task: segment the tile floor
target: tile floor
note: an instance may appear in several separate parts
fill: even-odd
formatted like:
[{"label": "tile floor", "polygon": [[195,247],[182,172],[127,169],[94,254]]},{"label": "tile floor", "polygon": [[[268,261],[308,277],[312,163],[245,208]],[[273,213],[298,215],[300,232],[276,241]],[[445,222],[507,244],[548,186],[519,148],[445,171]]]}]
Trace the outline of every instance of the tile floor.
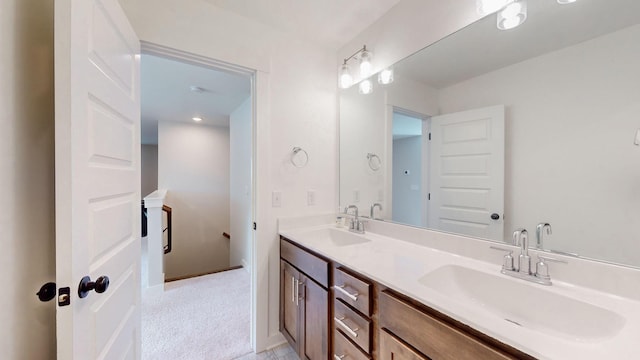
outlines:
[{"label": "tile floor", "polygon": [[286,343],[277,347],[259,354],[248,354],[234,360],[298,360],[300,359],[288,343]]}]

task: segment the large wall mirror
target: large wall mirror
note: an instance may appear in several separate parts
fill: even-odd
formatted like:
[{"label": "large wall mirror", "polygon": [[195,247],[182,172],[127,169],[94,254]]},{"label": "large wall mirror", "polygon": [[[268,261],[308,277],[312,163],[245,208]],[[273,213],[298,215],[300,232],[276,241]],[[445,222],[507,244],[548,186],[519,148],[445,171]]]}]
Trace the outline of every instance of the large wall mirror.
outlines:
[{"label": "large wall mirror", "polygon": [[[528,19],[521,26],[505,31],[497,29],[495,15],[490,15],[393,65],[394,81],[388,85],[375,84],[373,94],[359,94],[357,85],[340,92],[340,203],[342,207],[353,204],[364,214],[377,219],[497,241],[512,243],[512,232],[520,227],[529,230],[532,245],[549,250],[636,267],[640,267],[640,0],[590,0],[561,5],[555,0],[535,0],[528,3]],[[536,243],[536,226],[549,222],[552,231]]]}]

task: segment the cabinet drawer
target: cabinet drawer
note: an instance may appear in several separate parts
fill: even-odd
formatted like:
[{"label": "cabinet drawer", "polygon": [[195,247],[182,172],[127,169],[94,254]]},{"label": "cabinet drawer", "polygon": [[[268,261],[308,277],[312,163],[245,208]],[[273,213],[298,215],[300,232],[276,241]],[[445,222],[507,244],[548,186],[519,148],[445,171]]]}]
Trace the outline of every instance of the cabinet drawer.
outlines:
[{"label": "cabinet drawer", "polygon": [[380,360],[430,360],[421,354],[403,343],[384,329],[380,331]]},{"label": "cabinet drawer", "polygon": [[334,349],[331,360],[370,360],[371,358],[360,350],[354,345],[338,331],[334,330],[334,341],[333,345]]},{"label": "cabinet drawer", "polygon": [[281,239],[280,244],[281,258],[285,260],[307,275],[322,286],[328,288],[329,262],[305,250],[282,238]]},{"label": "cabinet drawer", "polygon": [[337,299],[334,299],[334,317],[333,321],[335,329],[342,331],[345,335],[358,345],[365,353],[370,353],[371,345],[371,320],[361,316]]},{"label": "cabinet drawer", "polygon": [[430,358],[442,360],[492,360],[515,359],[481,342],[477,339],[466,334],[460,330],[425,313],[414,306],[392,295],[386,291],[382,291],[379,301],[380,321],[380,326],[386,329]]},{"label": "cabinet drawer", "polygon": [[334,272],[334,294],[335,298],[342,299],[343,301],[367,316],[371,316],[371,284],[357,278],[346,272],[341,268],[336,268]]}]

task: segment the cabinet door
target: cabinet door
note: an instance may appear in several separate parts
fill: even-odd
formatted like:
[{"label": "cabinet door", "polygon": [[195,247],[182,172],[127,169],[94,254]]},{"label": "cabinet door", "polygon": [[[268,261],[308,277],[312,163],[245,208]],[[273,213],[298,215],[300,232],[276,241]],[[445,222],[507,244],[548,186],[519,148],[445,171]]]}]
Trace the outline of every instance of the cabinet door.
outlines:
[{"label": "cabinet door", "polygon": [[280,331],[295,350],[299,353],[299,321],[301,313],[301,307],[302,305],[299,294],[299,285],[300,273],[288,263],[281,261],[281,267],[280,286],[281,290],[280,299]]},{"label": "cabinet door", "polygon": [[418,352],[407,346],[390,334],[383,328],[380,332],[380,359],[383,360],[430,360]]},{"label": "cabinet door", "polygon": [[327,360],[329,351],[329,296],[328,291],[310,279],[303,276],[302,279],[301,289],[304,305],[302,309],[301,326],[303,340],[301,358],[311,360]]}]

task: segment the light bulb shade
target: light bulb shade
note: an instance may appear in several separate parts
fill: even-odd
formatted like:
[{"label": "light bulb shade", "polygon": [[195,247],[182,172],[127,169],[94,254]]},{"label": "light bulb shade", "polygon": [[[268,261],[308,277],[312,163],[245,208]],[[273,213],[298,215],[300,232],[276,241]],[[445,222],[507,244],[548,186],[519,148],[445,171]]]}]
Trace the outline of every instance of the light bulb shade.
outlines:
[{"label": "light bulb shade", "polygon": [[501,30],[507,30],[512,29],[524,23],[527,17],[527,5],[526,0],[513,1],[498,13],[497,18],[497,27]]},{"label": "light bulb shade", "polygon": [[493,13],[503,8],[510,3],[515,0],[476,0],[476,7],[478,14],[483,15],[483,16],[489,14]]},{"label": "light bulb shade", "polygon": [[369,94],[373,92],[373,84],[371,80],[369,79],[365,79],[359,83],[359,93],[362,94]]},{"label": "light bulb shade", "polygon": [[388,68],[383,70],[378,74],[378,83],[382,85],[386,85],[392,83],[394,80],[394,73],[392,68]]},{"label": "light bulb shade", "polygon": [[578,0],[558,0],[556,1],[560,4],[568,4],[576,2]]},{"label": "light bulb shade", "polygon": [[347,89],[353,85],[353,78],[351,74],[350,75],[350,70],[348,64],[344,64],[340,67],[339,76],[339,87],[343,89]]},{"label": "light bulb shade", "polygon": [[366,50],[363,50],[360,55],[360,77],[363,78],[369,77],[372,73],[372,53]]}]

